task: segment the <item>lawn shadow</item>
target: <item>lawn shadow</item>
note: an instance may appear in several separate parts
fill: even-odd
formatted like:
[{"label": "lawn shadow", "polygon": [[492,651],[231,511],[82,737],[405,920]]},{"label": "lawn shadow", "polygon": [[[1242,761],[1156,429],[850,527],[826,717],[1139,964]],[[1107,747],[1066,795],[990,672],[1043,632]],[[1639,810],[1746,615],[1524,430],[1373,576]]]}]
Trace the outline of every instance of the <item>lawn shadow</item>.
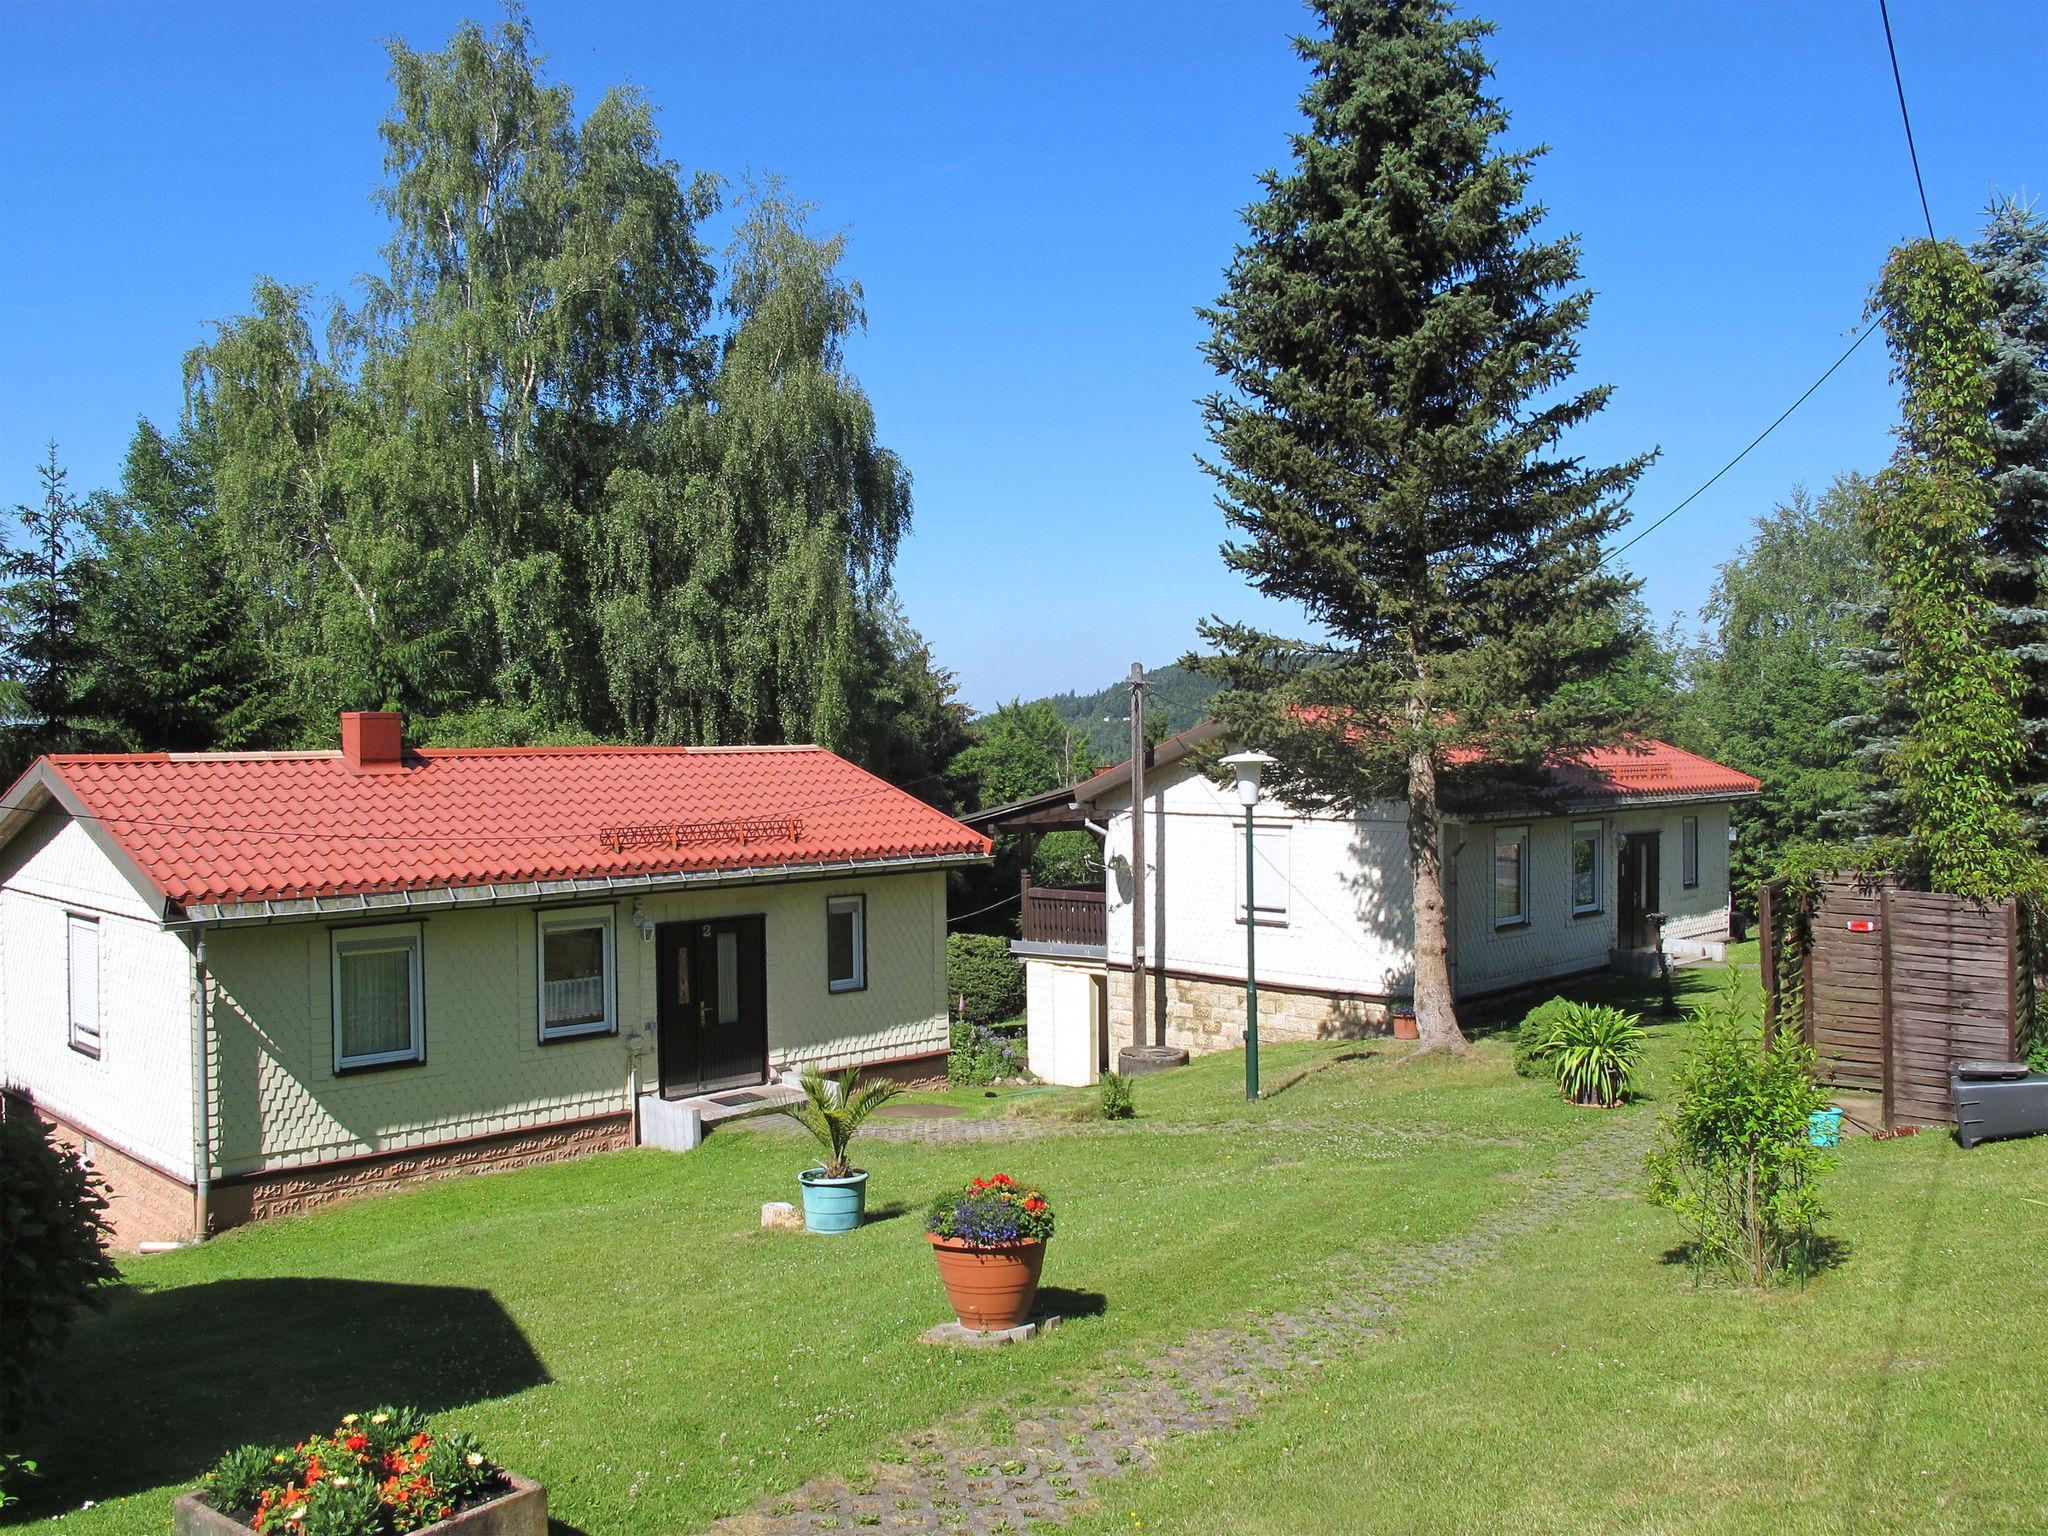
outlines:
[{"label": "lawn shadow", "polygon": [[1276,1098],[1305,1080],[1338,1066],[1376,1059],[1382,1052],[1381,1048],[1369,1047],[1343,1051],[1299,1069],[1272,1086],[1262,1088],[1260,1094],[1262,1101]]},{"label": "lawn shadow", "polygon": [[863,1225],[871,1225],[895,1220],[911,1213],[913,1207],[908,1201],[895,1200],[878,1205],[872,1205],[867,1208],[863,1217]]},{"label": "lawn shadow", "polygon": [[592,1536],[592,1533],[558,1518],[551,1517],[548,1526],[548,1536]]},{"label": "lawn shadow", "polygon": [[31,1486],[29,1516],[199,1479],[225,1451],[246,1443],[287,1444],[333,1427],[344,1414],[390,1404],[436,1413],[518,1392],[551,1380],[542,1361],[496,1297],[483,1289],[292,1277],[231,1279],[166,1289],[131,1284],[116,1291],[105,1314],[86,1318],[63,1359],[51,1411],[29,1454],[39,1454],[43,1473]]},{"label": "lawn shadow", "polygon": [[[1854,1245],[1846,1239],[1826,1234],[1816,1234],[1808,1241],[1803,1267],[1788,1276],[1792,1283],[1800,1283],[1845,1264],[1854,1251]],[[1667,1266],[1695,1268],[1696,1244],[1683,1241],[1659,1255],[1659,1262]]]},{"label": "lawn shadow", "polygon": [[1040,1286],[1034,1310],[1038,1314],[1055,1315],[1065,1320],[1105,1315],[1108,1309],[1107,1297],[1099,1292],[1055,1286]]}]

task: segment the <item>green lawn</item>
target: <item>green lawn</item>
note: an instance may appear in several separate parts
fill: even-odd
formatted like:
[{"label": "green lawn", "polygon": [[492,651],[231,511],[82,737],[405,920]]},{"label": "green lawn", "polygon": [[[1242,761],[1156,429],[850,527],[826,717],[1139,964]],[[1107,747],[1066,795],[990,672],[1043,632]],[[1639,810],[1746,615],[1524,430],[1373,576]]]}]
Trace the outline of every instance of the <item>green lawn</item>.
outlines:
[{"label": "green lawn", "polygon": [[[376,1401],[414,1402],[479,1435],[505,1463],[544,1479],[566,1527],[602,1534],[685,1532],[826,1472],[855,1472],[903,1434],[940,1420],[996,1413],[1198,1329],[1316,1294],[1331,1268],[1439,1239],[1513,1199],[1608,1117],[1569,1109],[1507,1069],[1507,1039],[1495,1035],[1469,1061],[1405,1061],[1390,1043],[1268,1048],[1266,1103],[1243,1104],[1241,1057],[1224,1055],[1140,1084],[1138,1124],[993,1146],[867,1142],[878,1221],[842,1239],[760,1232],[759,1202],[792,1197],[803,1145],[779,1135],[723,1130],[692,1154],[626,1153],[509,1175],[460,1180],[230,1234],[206,1247],[133,1262],[108,1314],[87,1321],[67,1358],[59,1413],[39,1449],[49,1475],[28,1515],[65,1510],[64,1532],[161,1532],[169,1499],[232,1443],[295,1438]],[[1830,1486],[1935,1495],[1919,1469],[1968,1463],[1987,1488],[2014,1467],[1986,1452],[1980,1413],[2041,1472],[2042,1443],[2023,1440],[1997,1354],[1963,1355],[1961,1340],[1988,1337],[2008,1369],[2044,1357],[2042,1207],[2014,1201],[2048,1184],[2048,1143],[1960,1151],[1925,1137],[1854,1148],[1838,1194],[1849,1262],[1804,1291],[1764,1300],[1693,1293],[1683,1270],[1657,1262],[1676,1236],[1662,1214],[1622,1201],[1588,1212],[1571,1232],[1525,1239],[1513,1263],[1410,1310],[1399,1335],[1329,1369],[1316,1392],[1269,1406],[1251,1428],[1173,1451],[1159,1477],[1112,1487],[1114,1521],[1199,1530],[1416,1529],[1434,1483],[1455,1508],[1525,1510],[1524,1529],[1574,1529],[1579,1499],[1621,1524],[1646,1526],[1744,1476],[1793,1475],[1820,1508]],[[1030,1348],[952,1354],[915,1342],[946,1311],[915,1215],[936,1189],[997,1168],[1044,1183],[1062,1213],[1045,1278],[1069,1324]],[[1020,1094],[972,1105],[1068,1125],[1093,1092]],[[1653,1019],[1652,1096],[1675,1051],[1678,1030]],[[1985,1206],[2007,1225],[2003,1241],[1976,1232]],[[1324,1498],[1343,1501],[1350,1527],[1315,1514]]]}]

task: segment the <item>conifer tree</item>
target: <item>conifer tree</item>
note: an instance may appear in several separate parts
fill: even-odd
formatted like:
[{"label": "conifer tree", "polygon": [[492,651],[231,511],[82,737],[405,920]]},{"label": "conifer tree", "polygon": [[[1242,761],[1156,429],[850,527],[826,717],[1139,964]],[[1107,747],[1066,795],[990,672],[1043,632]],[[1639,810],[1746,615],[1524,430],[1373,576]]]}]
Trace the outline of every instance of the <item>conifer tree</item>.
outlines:
[{"label": "conifer tree", "polygon": [[1296,43],[1312,72],[1290,168],[1267,172],[1205,345],[1226,387],[1206,402],[1221,507],[1239,539],[1224,555],[1262,593],[1301,604],[1318,634],[1296,641],[1215,619],[1201,629],[1219,653],[1199,663],[1228,683],[1214,711],[1234,741],[1278,755],[1275,788],[1294,802],[1353,809],[1390,801],[1406,806],[1414,920],[1415,1006],[1424,1049],[1462,1046],[1448,972],[1442,813],[1487,784],[1619,739],[1636,712],[1611,673],[1637,642],[1622,604],[1635,584],[1602,568],[1600,546],[1648,456],[1594,468],[1563,451],[1559,440],[1606,404],[1608,389],[1571,387],[1578,335],[1590,310],[1574,238],[1538,238],[1543,209],[1525,201],[1536,153],[1501,148],[1509,115],[1488,91],[1487,22],[1455,16],[1442,0],[1318,0],[1325,33]]},{"label": "conifer tree", "polygon": [[2013,198],[1995,201],[1983,236],[1971,250],[1991,304],[1989,513],[1984,534],[1986,591],[1991,604],[1994,640],[2018,669],[2022,682],[2020,707],[2023,754],[2016,772],[2018,800],[2039,847],[2048,854],[2048,218]]},{"label": "conifer tree", "polygon": [[37,502],[13,508],[23,536],[18,548],[0,547],[0,672],[10,683],[7,720],[0,724],[0,787],[11,782],[39,754],[91,749],[96,743],[84,712],[84,674],[91,655],[82,632],[83,594],[91,579],[95,554],[84,504],[68,488],[68,472],[59,463],[56,443],[50,443],[38,474],[43,494]]}]

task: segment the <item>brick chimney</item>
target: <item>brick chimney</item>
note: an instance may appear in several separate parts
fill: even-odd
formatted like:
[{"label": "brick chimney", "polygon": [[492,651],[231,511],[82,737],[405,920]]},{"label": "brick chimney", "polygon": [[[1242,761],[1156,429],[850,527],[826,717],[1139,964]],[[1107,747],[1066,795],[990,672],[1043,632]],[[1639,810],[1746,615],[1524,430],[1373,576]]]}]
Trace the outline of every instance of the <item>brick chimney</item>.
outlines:
[{"label": "brick chimney", "polygon": [[395,711],[348,711],[340,713],[341,753],[346,764],[356,773],[402,772],[403,715]]}]

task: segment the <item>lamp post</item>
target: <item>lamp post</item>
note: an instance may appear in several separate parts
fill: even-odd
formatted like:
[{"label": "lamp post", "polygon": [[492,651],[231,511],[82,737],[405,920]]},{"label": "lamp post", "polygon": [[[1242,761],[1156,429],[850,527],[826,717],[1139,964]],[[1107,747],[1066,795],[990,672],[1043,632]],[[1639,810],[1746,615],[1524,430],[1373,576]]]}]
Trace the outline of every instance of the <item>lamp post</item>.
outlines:
[{"label": "lamp post", "polygon": [[1257,1000],[1255,957],[1255,937],[1256,931],[1254,811],[1260,797],[1260,779],[1263,769],[1277,760],[1260,751],[1248,751],[1225,756],[1220,762],[1235,771],[1238,797],[1244,809],[1245,849],[1245,897],[1247,1026],[1245,1035],[1246,1055],[1246,1100],[1259,1098]]}]

